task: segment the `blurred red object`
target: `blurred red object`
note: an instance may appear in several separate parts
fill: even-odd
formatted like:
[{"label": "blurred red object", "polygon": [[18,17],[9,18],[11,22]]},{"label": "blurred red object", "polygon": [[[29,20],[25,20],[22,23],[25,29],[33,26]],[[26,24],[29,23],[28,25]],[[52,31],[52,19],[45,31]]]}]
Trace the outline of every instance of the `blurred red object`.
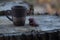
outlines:
[{"label": "blurred red object", "polygon": [[29,18],[29,25],[32,26],[36,26],[34,27],[39,26],[34,19],[35,18]]}]

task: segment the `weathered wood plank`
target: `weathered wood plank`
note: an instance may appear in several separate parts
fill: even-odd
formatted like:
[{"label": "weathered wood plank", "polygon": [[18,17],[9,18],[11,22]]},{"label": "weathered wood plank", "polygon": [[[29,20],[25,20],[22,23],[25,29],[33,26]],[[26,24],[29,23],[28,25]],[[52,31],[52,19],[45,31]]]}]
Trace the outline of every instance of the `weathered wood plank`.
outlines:
[{"label": "weathered wood plank", "polygon": [[[0,18],[0,33],[11,33],[24,32],[28,32],[33,30],[41,32],[39,31],[47,31],[51,30],[60,29],[60,21],[59,23],[60,19],[55,16],[49,16],[47,15],[43,16],[39,15],[41,16],[30,16],[26,17],[26,21],[25,26],[21,26],[17,27],[19,26],[14,26],[12,22],[8,20],[5,16],[1,17]],[[28,19],[31,17],[34,17],[37,22],[39,25],[39,27],[32,27],[28,25],[29,23]]]}]

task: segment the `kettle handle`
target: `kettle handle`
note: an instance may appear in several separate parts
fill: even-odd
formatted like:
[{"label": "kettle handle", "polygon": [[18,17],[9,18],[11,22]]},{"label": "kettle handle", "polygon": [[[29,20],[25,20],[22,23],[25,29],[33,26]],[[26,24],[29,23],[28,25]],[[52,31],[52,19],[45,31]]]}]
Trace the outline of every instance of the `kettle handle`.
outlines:
[{"label": "kettle handle", "polygon": [[10,18],[8,14],[11,14],[12,13],[11,9],[10,11],[6,11],[6,17],[11,21],[13,21],[13,18]]}]

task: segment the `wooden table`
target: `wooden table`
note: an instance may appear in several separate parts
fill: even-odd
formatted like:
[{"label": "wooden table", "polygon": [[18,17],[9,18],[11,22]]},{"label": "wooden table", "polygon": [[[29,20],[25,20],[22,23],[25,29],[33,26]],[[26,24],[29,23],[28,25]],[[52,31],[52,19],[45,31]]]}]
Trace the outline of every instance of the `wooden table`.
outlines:
[{"label": "wooden table", "polygon": [[[40,23],[41,21],[40,20],[44,18],[39,18],[43,16],[28,16],[26,17],[26,23],[25,23],[25,26],[14,26],[12,21],[12,22],[6,18],[5,16],[0,16],[0,35],[3,35],[4,36],[20,35],[21,34],[27,33],[28,34],[32,32],[34,36],[34,32],[36,34],[36,33],[45,34],[45,33],[54,33],[54,32],[60,31],[60,27],[48,27],[48,26],[43,26],[43,25],[41,25],[42,23]],[[31,17],[34,17],[38,24],[39,24],[39,27],[32,27],[32,26],[30,26],[28,24],[29,23],[28,19]],[[46,18],[46,19],[48,19]],[[12,39],[12,40],[14,40]],[[48,21],[48,20],[47,20]],[[48,23],[47,23],[48,24]],[[8,40],[8,39],[7,39]]]},{"label": "wooden table", "polygon": [[[25,26],[14,26],[12,21],[12,22],[9,20],[5,16],[0,16],[0,33],[14,33],[14,32],[24,32],[25,31],[26,32],[26,31],[36,30],[36,31],[48,31],[48,30],[60,29],[60,27],[57,27],[57,26],[60,26],[60,25],[56,24],[59,23],[60,24],[60,22],[58,22],[59,20],[56,21],[56,19],[53,18],[50,16],[52,19],[48,18],[48,16],[42,17],[42,16],[28,16],[26,18]],[[31,27],[31,26],[29,26],[29,21],[28,20],[31,17],[35,18],[36,22],[39,24],[39,27]],[[53,21],[52,19],[54,19]],[[54,22],[56,22],[55,24]],[[55,20],[55,21],[54,20]],[[51,26],[50,25],[51,25]],[[50,27],[49,27],[50,26]],[[53,27],[52,26],[53,26]]]}]

